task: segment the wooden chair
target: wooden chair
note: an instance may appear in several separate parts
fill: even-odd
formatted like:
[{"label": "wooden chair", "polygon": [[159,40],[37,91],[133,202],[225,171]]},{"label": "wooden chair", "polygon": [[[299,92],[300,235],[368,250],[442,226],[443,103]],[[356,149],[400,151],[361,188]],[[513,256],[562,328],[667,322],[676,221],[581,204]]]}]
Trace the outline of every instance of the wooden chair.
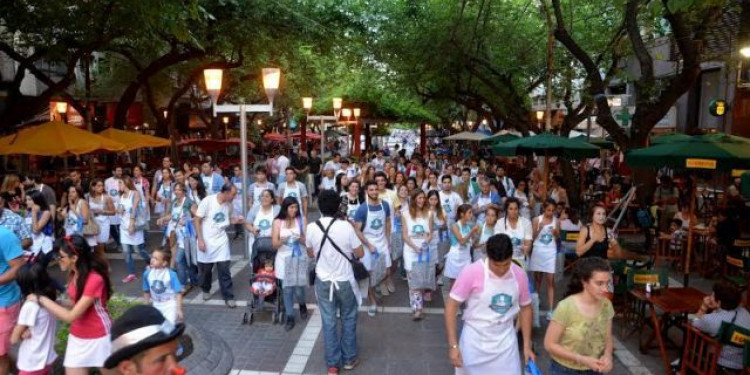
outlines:
[{"label": "wooden chair", "polygon": [[673,240],[661,237],[658,240],[657,249],[655,255],[654,262],[656,266],[661,261],[670,264],[676,263],[680,265],[680,267],[685,267],[682,263],[684,254],[685,254],[687,246],[687,240],[686,238],[681,241],[679,248],[674,249],[671,245]]},{"label": "wooden chair", "polygon": [[745,255],[744,246],[746,242],[750,244],[750,240],[735,240],[732,248],[725,257],[724,270],[723,274],[725,279],[741,289],[747,289],[745,293],[746,303],[750,307],[750,258]]},{"label": "wooden chair", "polygon": [[682,375],[692,374],[703,375],[716,375],[718,358],[721,352],[722,345],[717,339],[713,338],[697,329],[692,324],[688,324],[686,332],[685,347],[681,363],[681,368],[679,373]]},{"label": "wooden chair", "polygon": [[[578,258],[575,252],[575,245],[580,235],[580,231],[561,231],[561,240],[565,255],[565,266],[564,270],[567,271],[572,268],[573,265]],[[572,252],[571,249],[571,244],[572,246]]]},{"label": "wooden chair", "polygon": [[621,326],[621,335],[626,338],[636,332],[639,332],[639,343],[643,333],[643,327],[648,324],[649,320],[646,314],[646,301],[635,296],[631,291],[637,288],[644,288],[649,283],[654,284],[659,283],[660,287],[664,288],[668,287],[669,279],[667,269],[663,268],[659,269],[635,269],[627,267],[625,270],[627,277],[626,285],[627,289],[625,296],[625,304],[623,310],[623,323]]}]

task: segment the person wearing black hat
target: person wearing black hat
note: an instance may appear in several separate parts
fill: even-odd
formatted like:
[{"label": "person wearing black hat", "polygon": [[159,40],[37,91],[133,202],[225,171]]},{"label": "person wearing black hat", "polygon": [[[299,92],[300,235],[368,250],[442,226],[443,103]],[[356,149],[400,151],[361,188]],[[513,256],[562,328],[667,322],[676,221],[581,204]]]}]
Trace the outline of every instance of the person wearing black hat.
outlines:
[{"label": "person wearing black hat", "polygon": [[177,360],[178,338],[184,333],[185,325],[181,323],[175,325],[170,322],[154,307],[145,305],[138,305],[129,309],[113,323],[111,332],[112,348],[112,354],[105,360],[104,367],[111,370],[115,369],[117,374],[126,375],[181,375],[186,373],[185,369],[179,366]]}]

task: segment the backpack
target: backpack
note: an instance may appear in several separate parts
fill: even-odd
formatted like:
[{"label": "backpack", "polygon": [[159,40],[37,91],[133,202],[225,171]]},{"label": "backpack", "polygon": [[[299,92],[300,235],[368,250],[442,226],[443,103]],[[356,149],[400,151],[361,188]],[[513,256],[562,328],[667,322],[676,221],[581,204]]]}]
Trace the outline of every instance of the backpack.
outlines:
[{"label": "backpack", "polygon": [[636,215],[638,223],[642,228],[650,228],[652,227],[654,223],[654,219],[651,214],[647,208],[641,208],[637,211]]}]

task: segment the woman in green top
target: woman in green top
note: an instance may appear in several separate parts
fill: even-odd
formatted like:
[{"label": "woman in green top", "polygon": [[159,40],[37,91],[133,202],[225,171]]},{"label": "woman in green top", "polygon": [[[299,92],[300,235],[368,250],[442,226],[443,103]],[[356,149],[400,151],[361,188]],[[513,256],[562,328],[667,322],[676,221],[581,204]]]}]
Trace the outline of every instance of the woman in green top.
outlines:
[{"label": "woman in green top", "polygon": [[590,374],[607,373],[613,369],[613,351],[612,320],[614,312],[611,302],[607,297],[607,286],[611,276],[611,268],[606,260],[596,257],[580,259],[575,265],[574,274],[568,287],[566,298],[559,303],[546,332],[544,346],[553,358],[550,369],[550,375],[575,374]]}]

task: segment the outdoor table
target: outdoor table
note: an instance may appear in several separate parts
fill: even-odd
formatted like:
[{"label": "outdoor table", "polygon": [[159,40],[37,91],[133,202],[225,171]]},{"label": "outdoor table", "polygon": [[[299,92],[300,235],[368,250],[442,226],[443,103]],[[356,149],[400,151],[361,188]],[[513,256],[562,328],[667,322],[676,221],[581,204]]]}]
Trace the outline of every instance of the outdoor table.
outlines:
[{"label": "outdoor table", "polygon": [[[699,290],[691,287],[682,287],[678,288],[668,288],[660,289],[649,294],[646,293],[644,289],[638,288],[634,289],[630,292],[634,297],[644,301],[650,306],[650,316],[653,326],[653,331],[651,335],[645,343],[641,339],[639,334],[639,343],[641,351],[645,353],[654,341],[656,339],[665,368],[665,373],[671,374],[670,360],[666,350],[666,342],[669,329],[676,326],[679,328],[679,323],[683,321],[688,314],[697,312],[699,309],[703,300],[707,295]],[[657,309],[662,312],[661,316],[657,316]]]}]

